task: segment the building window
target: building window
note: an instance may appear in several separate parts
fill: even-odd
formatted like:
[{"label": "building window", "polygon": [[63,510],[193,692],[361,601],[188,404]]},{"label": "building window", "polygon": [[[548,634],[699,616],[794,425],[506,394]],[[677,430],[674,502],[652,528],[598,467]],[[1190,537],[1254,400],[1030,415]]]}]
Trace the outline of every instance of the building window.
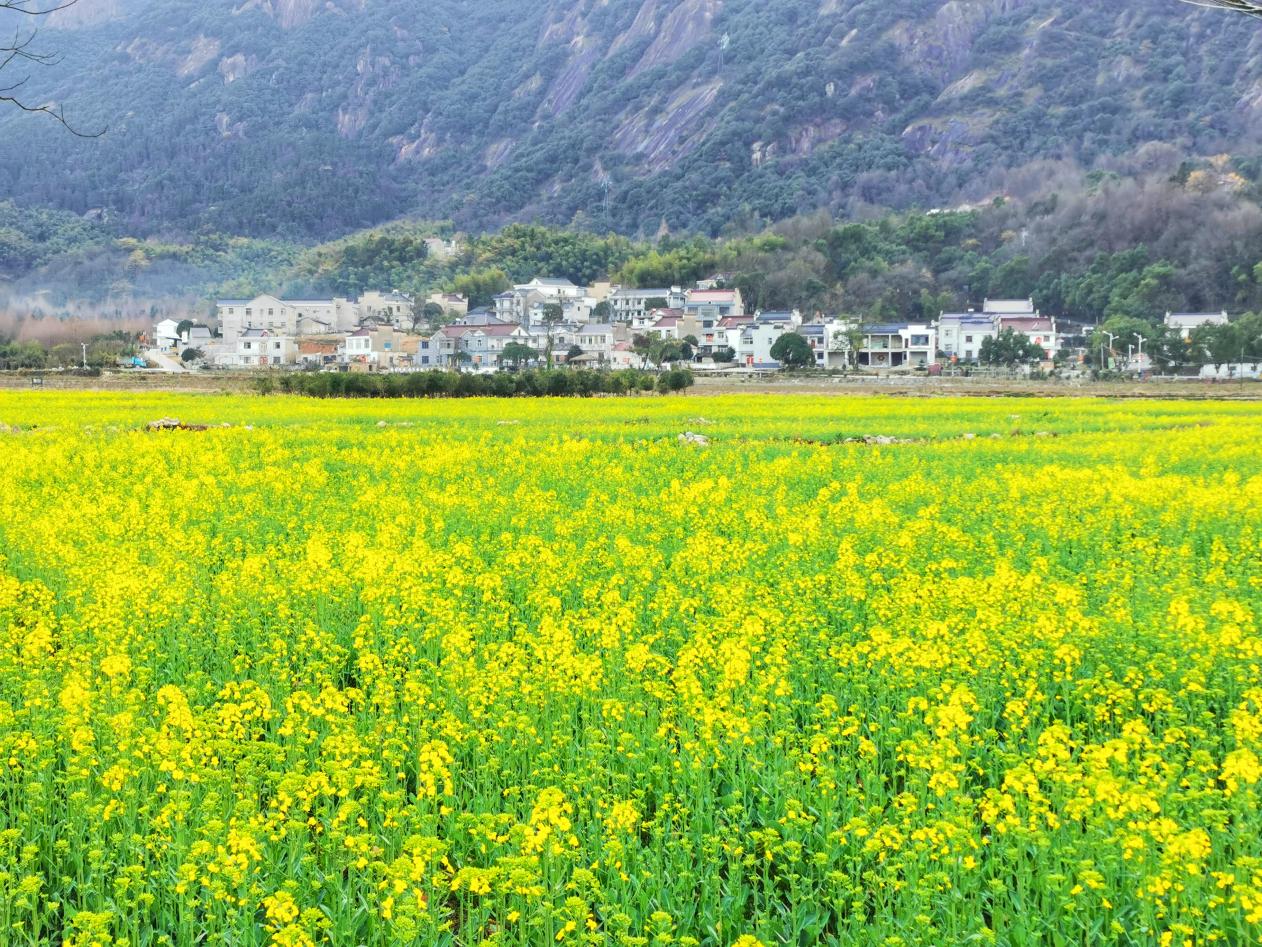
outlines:
[{"label": "building window", "polygon": [[971,343],[974,341],[973,336],[969,335],[965,337],[965,342],[967,343]]}]

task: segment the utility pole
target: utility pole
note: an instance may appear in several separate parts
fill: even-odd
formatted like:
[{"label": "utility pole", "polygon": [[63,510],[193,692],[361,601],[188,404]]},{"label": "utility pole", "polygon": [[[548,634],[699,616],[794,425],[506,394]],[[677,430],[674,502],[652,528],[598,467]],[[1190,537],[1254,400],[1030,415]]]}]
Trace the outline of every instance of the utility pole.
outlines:
[{"label": "utility pole", "polygon": [[82,352],[82,366],[84,370],[88,370],[88,365],[87,361],[86,352],[87,349],[86,342],[81,342]]},{"label": "utility pole", "polygon": [[1144,367],[1143,358],[1143,345],[1147,340],[1139,334],[1135,334],[1138,344],[1138,356],[1139,362],[1138,373],[1142,376]]}]

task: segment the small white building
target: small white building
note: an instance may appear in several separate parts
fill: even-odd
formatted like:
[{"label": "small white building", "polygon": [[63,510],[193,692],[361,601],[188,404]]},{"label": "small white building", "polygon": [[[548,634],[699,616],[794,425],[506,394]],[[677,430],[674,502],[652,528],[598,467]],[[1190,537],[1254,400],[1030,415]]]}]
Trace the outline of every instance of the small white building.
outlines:
[{"label": "small white building", "polygon": [[779,338],[791,329],[782,323],[750,323],[740,328],[735,348],[737,363],[751,368],[764,367],[773,368],[778,366],[778,362],[771,356],[771,350]]},{"label": "small white building", "polygon": [[153,343],[156,348],[168,351],[173,350],[179,345],[181,338],[179,331],[179,323],[171,319],[165,319],[155,325],[153,331]]},{"label": "small white building", "polygon": [[1215,313],[1165,313],[1164,325],[1185,340],[1189,338],[1195,330],[1205,326],[1227,325],[1230,321],[1226,311]]}]

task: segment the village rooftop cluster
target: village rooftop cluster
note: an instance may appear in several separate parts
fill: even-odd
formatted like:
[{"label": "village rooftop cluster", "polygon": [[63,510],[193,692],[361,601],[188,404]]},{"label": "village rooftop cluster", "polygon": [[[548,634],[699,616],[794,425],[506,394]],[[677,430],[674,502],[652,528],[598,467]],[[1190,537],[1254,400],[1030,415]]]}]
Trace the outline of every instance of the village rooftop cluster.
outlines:
[{"label": "village rooftop cluster", "polygon": [[[299,368],[341,371],[398,372],[440,369],[489,373],[535,365],[562,365],[616,369],[685,362],[714,371],[773,371],[788,367],[889,372],[934,371],[945,365],[973,366],[984,360],[986,340],[1018,338],[1031,363],[1086,362],[1089,327],[1065,324],[1039,312],[1032,300],[986,300],[980,310],[943,314],[933,322],[873,324],[794,311],[748,311],[740,291],[719,275],[690,287],[631,288],[604,283],[581,287],[564,278],[537,278],[494,297],[494,306],[471,309],[463,296],[441,293],[419,300],[397,292],[367,292],[359,298],[295,299],[269,295],[216,302],[217,327],[167,320],[156,324],[150,341],[156,351],[207,367],[254,370]],[[1202,326],[1227,324],[1224,313],[1166,314],[1166,327],[1185,338]],[[1146,353],[1121,341],[1109,350],[1111,368],[1143,371]],[[797,335],[804,344],[783,344],[787,335]]]}]

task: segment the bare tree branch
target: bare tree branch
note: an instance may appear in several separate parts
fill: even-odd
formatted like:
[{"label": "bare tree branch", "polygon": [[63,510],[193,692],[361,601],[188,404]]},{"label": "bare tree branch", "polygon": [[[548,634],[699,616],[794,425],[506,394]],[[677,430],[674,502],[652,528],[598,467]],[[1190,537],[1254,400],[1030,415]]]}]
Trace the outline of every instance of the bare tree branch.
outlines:
[{"label": "bare tree branch", "polygon": [[1197,6],[1221,9],[1240,13],[1262,19],[1262,2],[1255,2],[1255,0],[1182,0],[1186,3]]},{"label": "bare tree branch", "polygon": [[[66,118],[62,106],[57,104],[33,104],[16,94],[30,79],[27,75],[6,86],[0,86],[0,106],[12,106],[24,112],[49,116],[78,138],[94,138],[102,136],[105,130],[92,133],[84,132],[73,126]],[[0,46],[0,72],[18,62],[23,62],[33,66],[53,66],[61,60],[56,54],[40,52],[31,47],[39,31],[33,29],[24,34],[20,29],[15,32],[13,40],[6,46]],[[0,0],[0,14],[7,13],[32,18],[41,18],[73,6],[79,0],[51,0],[41,3],[36,0]]]},{"label": "bare tree branch", "polygon": [[67,8],[75,4],[79,0],[69,0],[50,6],[41,7],[35,4],[30,0],[0,0],[0,11],[9,11],[23,14],[34,17],[47,15]]}]

